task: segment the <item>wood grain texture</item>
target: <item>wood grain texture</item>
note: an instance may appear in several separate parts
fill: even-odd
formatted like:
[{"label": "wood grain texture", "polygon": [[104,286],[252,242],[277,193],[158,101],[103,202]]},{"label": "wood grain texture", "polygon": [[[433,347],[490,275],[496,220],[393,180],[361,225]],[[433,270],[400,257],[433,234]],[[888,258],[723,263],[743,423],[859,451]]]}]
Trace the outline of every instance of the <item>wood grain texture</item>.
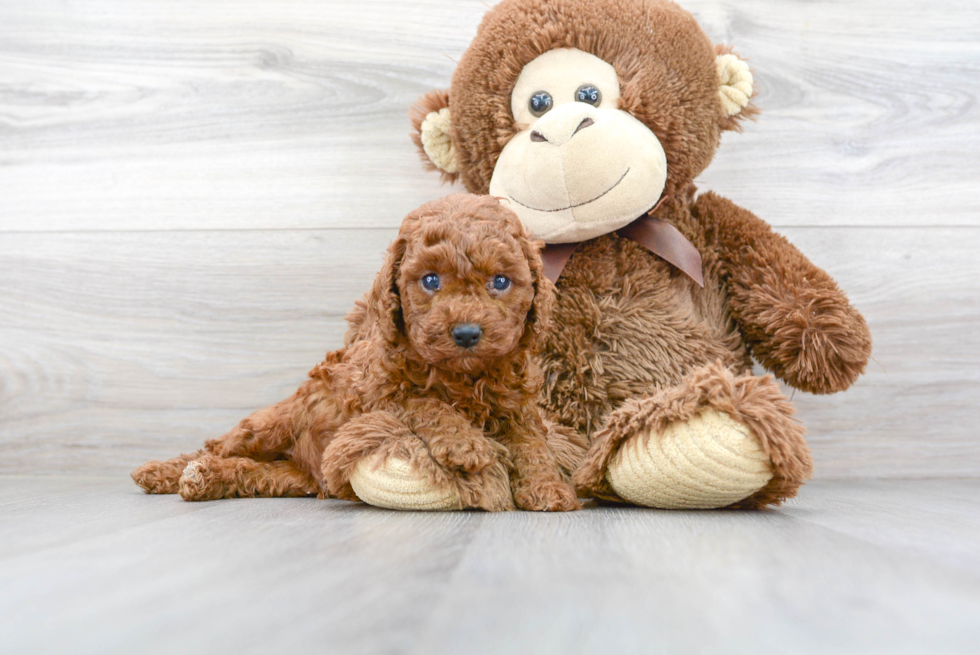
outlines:
[{"label": "wood grain texture", "polygon": [[[0,243],[0,379],[4,393],[0,398],[0,472],[125,472],[145,460],[199,447],[203,440],[222,433],[252,411],[282,399],[296,388],[308,369],[343,341],[343,315],[373,278],[391,230],[275,231],[125,233],[9,234]],[[937,228],[925,233],[915,228],[785,228],[788,237],[836,277],[868,319],[875,338],[874,362],[852,391],[827,398],[798,393],[794,396],[816,457],[818,477],[972,476],[980,474],[980,444],[975,430],[980,383],[980,330],[980,278],[974,275],[980,232],[969,228]]]},{"label": "wood grain texture", "polygon": [[706,653],[974,653],[980,634],[980,554],[970,546],[980,539],[980,481],[968,480],[813,483],[785,508],[767,512],[670,512],[632,508],[591,508],[572,514],[399,513],[338,500],[258,499],[191,504],[174,497],[151,497],[120,480],[0,477],[0,642],[5,653],[307,653]]},{"label": "wood grain texture", "polygon": [[[407,107],[428,89],[447,87],[454,64],[469,42],[487,5],[480,0],[367,0],[356,3],[328,0],[198,2],[192,15],[168,0],[104,0],[68,5],[48,0],[15,0],[0,5],[0,146],[1,230],[211,229],[394,226],[407,211],[443,192],[435,176],[422,170],[408,139]],[[976,37],[980,6],[970,0],[947,1],[940,13],[919,2],[750,0],[738,3],[692,0],[685,2],[715,41],[733,44],[750,60],[759,82],[761,118],[742,135],[729,135],[702,185],[729,196],[777,225],[980,225],[976,187],[980,158],[980,42]]]},{"label": "wood grain texture", "polygon": [[[444,86],[486,8],[481,0],[267,2],[206,0],[188,8],[162,0],[94,0],[84,3],[15,0],[0,3],[0,472],[122,473],[143,460],[190,448],[233,425],[242,415],[291,393],[307,369],[341,341],[343,315],[374,275],[383,248],[408,210],[452,190],[422,169],[407,135],[406,109],[424,91]],[[914,2],[685,1],[712,37],[748,57],[759,81],[760,122],[725,137],[719,155],[700,182],[770,220],[839,281],[869,319],[875,339],[875,362],[853,391],[833,397],[794,396],[817,459],[817,477],[980,475],[980,262],[980,201],[980,39],[980,4],[954,0],[938,11]]]}]

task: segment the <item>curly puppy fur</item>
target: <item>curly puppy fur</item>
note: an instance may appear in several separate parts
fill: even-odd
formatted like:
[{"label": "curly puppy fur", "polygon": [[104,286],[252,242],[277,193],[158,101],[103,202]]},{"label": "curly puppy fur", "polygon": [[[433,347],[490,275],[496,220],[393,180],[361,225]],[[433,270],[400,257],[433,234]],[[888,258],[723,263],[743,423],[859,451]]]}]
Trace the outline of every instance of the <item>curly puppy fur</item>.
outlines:
[{"label": "curly puppy fur", "polygon": [[[543,378],[531,355],[548,322],[553,302],[553,287],[543,274],[538,242],[531,242],[517,218],[493,198],[457,195],[424,205],[406,218],[372,287],[348,318],[351,326],[343,349],[330,353],[292,397],[249,416],[223,437],[207,442],[203,451],[162,462],[151,462],[134,471],[133,478],[148,493],[180,493],[187,501],[235,497],[321,495],[357,500],[348,480],[355,464],[367,456],[408,459],[432,483],[457,494],[464,506],[498,511],[515,508],[563,512],[581,507],[570,483],[570,470],[582,457],[585,445],[575,434],[544,422],[536,403]],[[459,345],[451,331],[461,324],[477,324],[483,332],[475,344]],[[426,290],[419,281],[430,273],[440,276],[439,290]],[[492,281],[498,274],[511,280],[504,292],[493,288]]]},{"label": "curly puppy fur", "polygon": [[449,91],[434,91],[421,98],[411,115],[416,134],[428,112],[449,107],[452,117],[450,134],[457,160],[457,174],[442,174],[447,181],[458,179],[473,193],[486,193],[501,150],[521,128],[510,111],[511,93],[524,65],[553,48],[579,48],[613,65],[621,84],[620,107],[648,126],[664,147],[668,164],[665,197],[654,215],[676,227],[701,252],[705,282],[703,290],[658,256],[613,232],[579,244],[557,283],[556,328],[547,333],[537,356],[546,377],[541,404],[562,424],[587,437],[592,451],[577,478],[581,493],[609,497],[603,469],[613,451],[637,429],[661,424],[665,415],[681,420],[690,413],[667,408],[723,404],[751,424],[773,459],[774,483],[743,503],[749,506],[776,504],[791,496],[810,474],[810,457],[800,425],[790,419],[792,409],[771,383],[750,377],[753,356],[785,383],[812,393],[834,393],[848,388],[864,370],[872,348],[868,326],[834,281],[759,217],[710,192],[698,196],[693,180],[710,164],[724,131],[740,129],[739,121],[757,113],[751,104],[736,116],[727,116],[719,98],[715,57],[731,48],[713,45],[689,13],[668,0],[503,0],[488,12],[453,75]]}]

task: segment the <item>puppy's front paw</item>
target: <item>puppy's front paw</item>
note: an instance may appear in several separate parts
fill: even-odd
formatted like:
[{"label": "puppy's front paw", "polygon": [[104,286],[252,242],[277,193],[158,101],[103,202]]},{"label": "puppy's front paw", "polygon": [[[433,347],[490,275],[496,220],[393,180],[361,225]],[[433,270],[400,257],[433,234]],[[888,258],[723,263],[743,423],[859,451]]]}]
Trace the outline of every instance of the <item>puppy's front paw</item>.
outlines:
[{"label": "puppy's front paw", "polygon": [[209,466],[210,456],[205,456],[199,459],[189,462],[184,469],[178,482],[178,492],[185,501],[200,501],[221,499],[224,495],[223,489],[216,476]]},{"label": "puppy's front paw", "polygon": [[581,509],[582,505],[576,496],[574,488],[569,484],[558,481],[550,481],[538,483],[527,481],[514,492],[514,500],[519,509],[531,511],[572,511]]},{"label": "puppy's front paw", "polygon": [[506,449],[500,445],[485,439],[455,439],[451,440],[443,440],[436,444],[430,444],[430,450],[435,460],[444,467],[453,470],[458,470],[468,474],[478,473],[491,466],[507,454]]}]

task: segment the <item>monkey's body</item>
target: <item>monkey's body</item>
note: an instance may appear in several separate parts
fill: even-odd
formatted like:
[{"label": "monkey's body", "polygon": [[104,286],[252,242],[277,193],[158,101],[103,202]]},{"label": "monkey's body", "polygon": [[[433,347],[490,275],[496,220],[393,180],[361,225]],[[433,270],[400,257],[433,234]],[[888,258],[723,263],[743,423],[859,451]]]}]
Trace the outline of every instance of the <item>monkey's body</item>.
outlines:
[{"label": "monkey's body", "polygon": [[[727,504],[754,506],[777,503],[789,496],[811,475],[812,463],[801,425],[792,419],[793,410],[771,377],[761,378],[751,374],[753,346],[763,353],[780,352],[781,361],[768,363],[791,382],[814,391],[828,392],[847,385],[858,375],[868,344],[865,324],[828,277],[756,217],[711,194],[696,202],[672,201],[657,213],[674,225],[700,250],[703,263],[704,287],[634,241],[611,234],[579,244],[559,279],[555,320],[563,329],[550,332],[539,355],[546,378],[542,404],[564,424],[585,434],[593,448],[574,478],[580,487],[603,499],[625,500],[610,481],[607,469],[619,466],[613,455],[628,441],[645,442],[671,424],[701,420],[706,411],[734,419],[716,430],[756,440],[772,475],[748,497],[730,496]],[[794,321],[809,320],[797,309],[817,301],[826,309],[843,309],[836,334],[823,333],[838,340],[830,345],[839,354],[834,369],[845,372],[846,380],[825,380],[803,352],[806,326],[794,330]],[[793,264],[774,267],[769,280],[746,289],[740,261],[748,234],[762,257]],[[734,461],[722,462],[705,483],[716,487],[707,500],[692,490],[676,506],[699,506],[703,502],[717,503],[729,468],[743,465],[736,452]],[[759,331],[757,301],[768,307],[767,327]],[[727,435],[711,434],[708,440],[725,440]]]},{"label": "monkey's body", "polygon": [[[756,216],[713,194],[696,195],[693,182],[710,163],[725,131],[739,131],[741,121],[754,116],[752,71],[727,46],[714,46],[689,13],[669,0],[503,0],[489,11],[452,77],[451,89],[424,95],[413,111],[414,138],[428,166],[473,192],[499,196],[540,239],[563,249],[579,244],[558,280],[557,321],[540,356],[546,379],[542,402],[551,415],[587,436],[591,448],[574,476],[579,493],[654,507],[764,506],[790,498],[810,475],[812,465],[801,427],[773,378],[751,375],[752,358],[785,382],[806,392],[829,393],[846,389],[864,369],[872,345],[865,322],[830,277]],[[670,247],[644,237],[651,222],[632,228],[629,223],[650,212],[673,234]],[[637,237],[678,264],[679,269],[616,231]],[[688,276],[697,277],[694,248],[702,258],[703,289]],[[675,228],[689,243],[676,239]]]},{"label": "monkey's body", "polygon": [[645,396],[680,383],[692,370],[717,361],[743,372],[749,367],[748,354],[729,311],[715,258],[705,257],[705,289],[701,289],[694,281],[634,241],[611,234],[579,244],[557,282],[558,298],[554,317],[565,329],[549,333],[539,355],[546,380],[543,405],[563,422],[591,439],[603,427],[610,412],[628,399]]}]

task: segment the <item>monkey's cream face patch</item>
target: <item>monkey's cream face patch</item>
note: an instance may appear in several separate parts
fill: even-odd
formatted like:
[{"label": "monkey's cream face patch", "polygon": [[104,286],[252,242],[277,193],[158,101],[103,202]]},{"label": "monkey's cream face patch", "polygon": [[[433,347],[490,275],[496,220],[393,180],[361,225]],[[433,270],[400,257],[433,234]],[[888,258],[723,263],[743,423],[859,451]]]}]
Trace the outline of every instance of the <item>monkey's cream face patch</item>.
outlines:
[{"label": "monkey's cream face patch", "polygon": [[625,226],[654,206],[662,195],[667,169],[665,152],[653,132],[627,112],[617,109],[621,86],[613,66],[592,55],[576,49],[556,49],[543,54],[525,66],[511,95],[511,109],[522,130],[507,143],[498,159],[489,188],[490,194],[500,197],[516,213],[536,237],[550,243],[575,242],[593,238]]}]

